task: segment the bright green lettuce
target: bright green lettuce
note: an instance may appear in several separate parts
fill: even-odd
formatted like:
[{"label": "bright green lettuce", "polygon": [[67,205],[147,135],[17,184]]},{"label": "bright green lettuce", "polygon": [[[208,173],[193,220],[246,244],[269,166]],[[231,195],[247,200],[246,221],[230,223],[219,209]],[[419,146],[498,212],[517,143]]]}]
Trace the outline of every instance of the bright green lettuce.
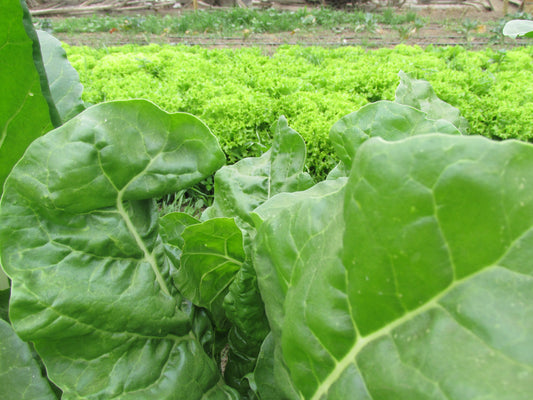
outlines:
[{"label": "bright green lettuce", "polygon": [[283,362],[299,395],[305,398],[333,398],[380,399],[527,399],[533,391],[533,306],[533,269],[529,250],[533,244],[533,182],[529,172],[533,166],[533,146],[517,142],[496,143],[482,138],[429,134],[392,142],[371,138],[358,150],[348,182],[335,203],[331,201],[332,192],[313,189],[279,213],[262,213],[264,222],[259,230],[254,260],[275,344],[284,356],[277,367],[283,369]]},{"label": "bright green lettuce", "polygon": [[[497,143],[458,135],[463,122],[457,111],[439,100],[427,84],[402,74],[395,102],[377,102],[345,117],[332,130],[331,137],[341,162],[329,180],[314,185],[305,168],[306,145],[282,117],[274,128],[272,150],[219,170],[215,179],[215,203],[199,220],[179,212],[159,217],[157,198],[189,187],[217,171],[225,161],[217,140],[203,123],[189,114],[167,114],[148,101],[112,102],[89,108],[31,144],[6,181],[0,205],[0,262],[12,280],[9,316],[5,313],[9,291],[0,291],[0,313],[12,326],[0,320],[1,388],[18,385],[8,396],[33,397],[34,384],[41,385],[44,399],[51,389],[22,340],[34,343],[49,378],[62,389],[64,399],[181,399],[259,398],[264,399],[322,398],[389,399],[526,399],[533,390],[533,285],[530,249],[533,241],[532,145],[515,142]],[[63,94],[70,100],[58,107],[65,121],[82,109],[74,74],[42,97],[50,104],[48,120]],[[60,71],[67,64],[56,41],[48,42],[57,57],[46,58],[47,71]],[[33,38],[34,69],[43,76]],[[8,127],[15,120],[0,108]]]},{"label": "bright green lettuce", "polygon": [[47,368],[49,377],[64,391],[64,398],[197,398],[234,395],[218,383],[220,378],[216,366],[190,331],[189,315],[180,310],[181,297],[172,283],[171,275],[175,268],[166,255],[158,229],[157,207],[153,198],[190,186],[216,171],[225,161],[214,135],[198,120],[189,114],[167,114],[145,100],[107,103],[90,108],[62,126],[35,141],[7,179],[0,207],[0,249],[2,266],[12,281],[10,319],[17,333],[26,341],[33,341]]}]

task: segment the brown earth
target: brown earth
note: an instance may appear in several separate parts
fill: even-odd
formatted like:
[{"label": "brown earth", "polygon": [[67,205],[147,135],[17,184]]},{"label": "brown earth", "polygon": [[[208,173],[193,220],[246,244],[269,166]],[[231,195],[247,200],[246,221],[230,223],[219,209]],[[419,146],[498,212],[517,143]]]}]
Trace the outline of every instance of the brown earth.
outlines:
[{"label": "brown earth", "polygon": [[[424,47],[430,45],[444,46],[449,45],[459,45],[475,48],[489,45],[500,46],[513,46],[521,43],[501,35],[503,13],[503,0],[491,0],[493,11],[487,11],[478,5],[448,6],[430,5],[413,7],[417,14],[428,22],[421,28],[408,30],[404,27],[377,26],[374,32],[357,32],[353,29],[323,30],[315,28],[311,31],[298,30],[273,34],[262,34],[246,32],[240,32],[232,37],[223,37],[219,35],[207,33],[191,33],[182,36],[167,34],[162,35],[125,33],[118,31],[114,32],[75,34],[55,33],[54,35],[64,42],[72,45],[109,46],[120,45],[129,43],[144,44],[148,43],[198,45],[210,47],[234,47],[257,46],[272,50],[283,44],[313,45],[335,47],[350,45],[359,45],[370,48],[395,46],[401,43]],[[508,13],[518,12],[517,6],[510,4]],[[183,11],[164,10],[157,13],[162,15]],[[288,11],[296,6],[281,6]],[[400,8],[398,12],[406,12],[408,8]]]}]

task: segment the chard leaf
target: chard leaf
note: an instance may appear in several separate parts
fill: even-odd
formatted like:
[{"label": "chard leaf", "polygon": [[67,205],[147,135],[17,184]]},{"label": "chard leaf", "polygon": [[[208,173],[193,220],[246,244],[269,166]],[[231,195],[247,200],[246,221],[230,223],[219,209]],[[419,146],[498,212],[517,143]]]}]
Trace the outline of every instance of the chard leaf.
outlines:
[{"label": "chard leaf", "polygon": [[[269,330],[265,317],[264,307],[258,289],[253,265],[250,258],[251,244],[255,231],[250,213],[267,200],[280,193],[304,190],[312,186],[313,182],[310,176],[304,172],[306,152],[306,146],[300,135],[289,127],[285,118],[281,117],[275,126],[272,148],[260,157],[244,159],[231,166],[224,167],[215,174],[215,198],[213,206],[203,214],[202,219],[218,217],[234,217],[238,222],[238,227],[242,230],[243,254],[239,268],[233,270],[233,274],[227,274],[227,270],[217,276],[215,268],[210,276],[213,280],[217,279],[217,286],[222,287],[227,283],[230,288],[224,288],[223,308],[225,315],[233,325],[228,335],[229,345],[228,361],[225,376],[230,384],[244,394],[248,390],[247,374],[252,371],[262,342]],[[192,266],[188,269],[197,268],[204,270],[199,266]],[[191,226],[191,231],[197,228]]]},{"label": "chard leaf", "polygon": [[304,141],[298,133],[289,127],[285,118],[281,116],[275,128],[272,147],[259,158],[246,158],[232,165],[221,168],[215,175],[215,194],[213,206],[206,210],[203,216],[204,219],[216,217],[238,217],[251,224],[250,213],[265,201],[278,193],[304,190],[312,186],[313,182],[311,177],[303,171],[305,165],[306,149]]},{"label": "chard leaf", "polygon": [[[481,138],[432,134],[391,142],[373,138],[359,148],[345,190],[341,213],[314,198],[297,202],[282,213],[265,218],[259,230],[255,260],[259,283],[275,341],[297,391],[303,398],[404,399],[491,399],[527,400],[533,391],[533,268],[531,253],[533,241],[533,145],[513,141],[497,143]],[[329,209],[330,218],[321,216]]]},{"label": "chard leaf", "polygon": [[426,113],[408,106],[388,101],[380,101],[365,106],[357,111],[347,115],[334,124],[330,132],[330,137],[333,147],[344,166],[339,169],[349,171],[358,148],[367,140],[373,137],[379,137],[391,141],[399,140],[410,136],[434,133],[459,134],[460,133],[449,121],[428,119]]},{"label": "chard leaf", "polygon": [[31,348],[18,337],[10,325],[5,320],[0,320],[0,389],[3,400],[55,400],[57,399],[52,390],[47,380],[41,375],[41,371],[37,362],[32,356]]},{"label": "chard leaf", "polygon": [[274,400],[299,399],[300,397],[294,388],[291,380],[283,361],[280,347],[275,345],[272,334],[269,334],[264,341],[261,348],[253,375],[253,385],[257,394],[261,400]]},{"label": "chard leaf", "polygon": [[180,267],[174,275],[174,282],[181,293],[194,304],[209,309],[214,315],[218,324],[222,323],[224,318],[224,312],[222,308],[222,303],[230,285],[245,259],[243,244],[242,232],[236,224],[233,218],[213,218],[202,223],[189,226],[184,229],[182,236],[184,243]]},{"label": "chard leaf", "polygon": [[33,142],[6,181],[4,195],[0,203],[0,251],[2,265],[12,281],[10,316],[13,326],[22,339],[34,343],[47,368],[50,379],[64,391],[64,398],[105,399],[172,398],[196,399],[232,395],[232,391],[219,385],[220,378],[215,364],[204,352],[200,343],[190,332],[189,317],[179,308],[182,299],[173,285],[171,277],[174,267],[166,256],[158,228],[157,207],[153,199],[192,185],[214,172],[225,160],[216,139],[204,124],[189,114],[167,114],[148,101],[134,101],[106,103],[89,108],[59,128]]},{"label": "chard leaf", "polygon": [[[26,5],[18,1],[1,1],[0,6],[0,24],[2,28],[0,32],[0,193],[1,196],[4,181],[12,168],[32,141],[53,128],[48,102],[41,89],[41,78],[46,86],[42,86],[47,90],[46,76],[43,69],[40,76],[35,63],[40,60],[40,53],[36,52],[34,62],[34,42],[32,38],[35,34]],[[36,50],[40,46],[36,42]],[[25,31],[25,25],[30,32]],[[34,33],[31,37],[27,35]]]},{"label": "chard leaf", "polygon": [[228,361],[224,375],[227,383],[236,388],[242,393],[249,385],[246,375],[254,369],[261,345],[270,330],[266,317],[263,302],[257,286],[257,277],[251,260],[247,259],[237,273],[224,300],[223,306],[228,320],[232,322],[232,326],[228,335],[229,346]]},{"label": "chard leaf", "polygon": [[186,213],[177,212],[173,212],[160,217],[159,223],[161,228],[160,233],[165,244],[169,244],[181,250],[183,249],[184,241],[182,236],[183,232],[188,226],[198,224],[200,223],[200,221]]},{"label": "chard leaf", "polygon": [[503,29],[503,34],[510,37],[514,38],[521,37],[533,37],[533,21],[529,20],[511,20],[506,23]]},{"label": "chard leaf", "polygon": [[468,130],[468,123],[466,119],[460,115],[460,111],[454,107],[440,99],[435,93],[430,83],[424,80],[419,80],[412,78],[407,74],[402,71],[399,71],[400,81],[395,94],[397,103],[407,105],[427,113],[428,118],[436,120],[443,119],[450,122],[465,135]]},{"label": "chard leaf", "polygon": [[81,98],[83,87],[80,82],[78,73],[67,60],[66,52],[62,47],[60,41],[44,31],[37,31],[37,35],[39,40],[43,61],[53,101],[63,123],[67,121],[85,109],[85,106]]}]

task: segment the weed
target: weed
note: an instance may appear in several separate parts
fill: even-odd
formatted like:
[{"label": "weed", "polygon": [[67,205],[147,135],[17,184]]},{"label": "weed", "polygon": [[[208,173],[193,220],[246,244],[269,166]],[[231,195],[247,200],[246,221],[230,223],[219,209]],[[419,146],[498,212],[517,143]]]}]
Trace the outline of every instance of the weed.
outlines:
[{"label": "weed", "polygon": [[480,25],[479,21],[475,20],[472,20],[468,18],[464,18],[461,23],[457,29],[457,32],[463,35],[464,38],[467,43],[471,42],[472,38],[472,33],[476,31]]},{"label": "weed", "polygon": [[159,214],[162,216],[174,212],[184,212],[194,217],[199,218],[204,210],[213,203],[214,184],[212,175],[192,187],[172,194],[167,195],[158,200],[159,210]]},{"label": "weed", "polygon": [[42,19],[36,18],[36,27],[62,33],[83,33],[119,31],[124,32],[154,34],[176,34],[181,35],[207,33],[229,36],[239,33],[246,29],[254,33],[268,33],[289,32],[294,30],[325,29],[329,30],[357,26],[363,31],[374,32],[378,23],[386,25],[396,25],[413,22],[418,18],[416,12],[398,13],[394,8],[388,8],[380,13],[365,13],[361,11],[348,12],[326,8],[320,8],[309,10],[305,8],[290,12],[272,9],[264,10],[234,8],[227,10],[204,10],[196,12],[186,12],[178,16],[141,15],[124,17],[99,16],[53,19],[46,18]]},{"label": "weed", "polygon": [[357,24],[355,28],[355,32],[362,32],[375,33],[377,29],[377,25],[376,20],[373,14],[370,13],[366,13],[364,19],[363,23]]}]

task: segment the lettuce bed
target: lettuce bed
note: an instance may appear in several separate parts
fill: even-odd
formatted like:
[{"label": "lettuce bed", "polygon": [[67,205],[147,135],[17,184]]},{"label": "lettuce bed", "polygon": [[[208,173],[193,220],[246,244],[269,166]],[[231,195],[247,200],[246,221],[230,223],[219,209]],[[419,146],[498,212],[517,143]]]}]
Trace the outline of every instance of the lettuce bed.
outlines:
[{"label": "lettuce bed", "polygon": [[302,134],[308,146],[308,161],[310,174],[322,179],[334,164],[331,147],[327,136],[331,125],[341,117],[370,102],[393,99],[399,69],[430,82],[439,97],[460,109],[470,124],[469,133],[494,138],[515,138],[528,141],[533,135],[533,85],[530,78],[533,68],[533,49],[469,51],[459,47],[424,49],[406,46],[370,51],[355,47],[332,49],[281,46],[271,57],[257,48],[211,50],[197,47],[152,45],[147,47],[131,46],[102,49],[67,47],[69,59],[78,72],[85,88],[84,100],[93,103],[116,99],[147,98],[168,111],[187,111],[199,116],[220,139],[222,147],[232,163],[246,156],[257,156],[271,145],[270,126],[280,115],[285,115],[292,127]]},{"label": "lettuce bed", "polygon": [[[273,399],[440,400],[530,400],[533,387],[533,145],[515,140],[499,141],[462,134],[467,123],[458,110],[437,97],[428,81],[418,80],[401,71],[394,101],[375,101],[339,119],[329,133],[337,164],[326,180],[316,183],[306,171],[306,144],[282,116],[273,127],[270,150],[227,166],[218,139],[203,122],[189,113],[167,113],[147,100],[112,101],[88,107],[79,100],[79,84],[57,42],[34,32],[24,3],[4,2],[0,4],[0,24],[9,27],[0,42],[0,57],[19,67],[24,79],[15,81],[7,63],[0,63],[0,148],[8,154],[20,148],[18,137],[31,141],[18,162],[0,158],[8,173],[0,200],[0,266],[10,280],[0,290],[0,397],[4,400],[62,399],[259,400]],[[160,216],[156,199],[192,186],[214,173],[214,203],[198,218],[178,212]],[[23,115],[30,115],[32,124],[15,123]]]}]

